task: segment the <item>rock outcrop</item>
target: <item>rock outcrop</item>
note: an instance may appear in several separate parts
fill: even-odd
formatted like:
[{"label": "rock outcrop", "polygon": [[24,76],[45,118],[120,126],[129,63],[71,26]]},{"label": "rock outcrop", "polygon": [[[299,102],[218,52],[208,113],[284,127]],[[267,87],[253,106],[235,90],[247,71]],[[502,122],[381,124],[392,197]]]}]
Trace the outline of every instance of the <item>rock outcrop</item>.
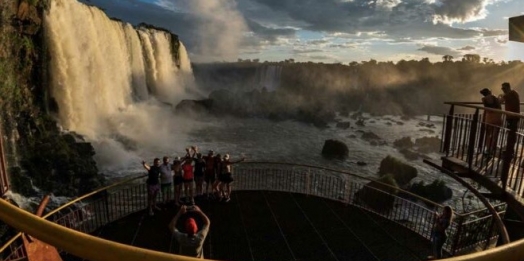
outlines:
[{"label": "rock outcrop", "polygon": [[395,180],[398,186],[403,187],[407,185],[412,179],[416,177],[418,173],[417,169],[391,156],[388,156],[381,161],[378,173],[380,176],[384,176],[390,173]]},{"label": "rock outcrop", "polygon": [[355,203],[360,204],[364,204],[376,211],[380,213],[386,213],[393,209],[395,197],[394,197],[398,192],[398,186],[393,176],[391,175],[385,175],[374,181],[372,181],[367,184],[355,194]]},{"label": "rock outcrop", "polygon": [[422,181],[415,183],[410,186],[409,191],[413,193],[422,197],[438,203],[441,203],[452,198],[454,192],[447,186],[443,180],[436,179],[432,183],[427,185]]},{"label": "rock outcrop", "polygon": [[322,149],[322,155],[327,158],[335,158],[342,159],[347,158],[349,154],[349,150],[346,144],[340,141],[336,140],[326,140]]},{"label": "rock outcrop", "polygon": [[0,1],[0,79],[0,116],[7,166],[12,191],[28,197],[37,194],[35,187],[39,189],[39,193],[52,193],[57,196],[76,196],[89,192],[103,184],[103,178],[99,173],[93,157],[94,153],[93,147],[75,135],[64,135],[58,127],[55,119],[48,114],[52,107],[49,98],[47,82],[49,55],[45,46],[42,25],[43,12],[46,7],[47,1]]}]

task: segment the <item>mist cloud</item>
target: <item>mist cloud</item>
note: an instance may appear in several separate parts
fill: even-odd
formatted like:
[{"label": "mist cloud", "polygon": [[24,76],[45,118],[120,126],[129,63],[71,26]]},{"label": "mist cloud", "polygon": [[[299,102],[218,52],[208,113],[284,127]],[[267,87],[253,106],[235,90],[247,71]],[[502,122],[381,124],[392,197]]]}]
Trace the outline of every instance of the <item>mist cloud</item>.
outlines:
[{"label": "mist cloud", "polygon": [[234,1],[230,0],[211,1],[207,0],[186,0],[189,11],[195,16],[197,40],[198,44],[194,51],[196,55],[192,56],[194,61],[227,60],[235,59],[238,55],[238,49],[243,40],[243,36],[247,31],[247,25],[242,15],[238,10]]}]

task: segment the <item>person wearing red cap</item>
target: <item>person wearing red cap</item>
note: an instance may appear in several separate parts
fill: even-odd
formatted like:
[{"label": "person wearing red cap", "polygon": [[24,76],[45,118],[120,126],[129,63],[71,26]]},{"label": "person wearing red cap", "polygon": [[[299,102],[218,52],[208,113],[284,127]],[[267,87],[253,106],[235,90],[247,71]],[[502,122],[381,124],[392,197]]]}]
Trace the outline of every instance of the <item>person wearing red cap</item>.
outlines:
[{"label": "person wearing red cap", "polygon": [[[190,210],[184,205],[183,205],[172,220],[169,225],[169,229],[173,234],[175,238],[179,244],[179,253],[177,254],[188,256],[200,258],[204,258],[203,249],[203,245],[209,231],[210,221],[208,217],[202,212],[198,206],[192,206],[192,209]],[[203,225],[199,231],[198,226],[194,218],[190,217],[185,220],[184,225],[184,232],[179,231],[176,226],[180,216],[190,211],[198,216],[203,220]]]}]

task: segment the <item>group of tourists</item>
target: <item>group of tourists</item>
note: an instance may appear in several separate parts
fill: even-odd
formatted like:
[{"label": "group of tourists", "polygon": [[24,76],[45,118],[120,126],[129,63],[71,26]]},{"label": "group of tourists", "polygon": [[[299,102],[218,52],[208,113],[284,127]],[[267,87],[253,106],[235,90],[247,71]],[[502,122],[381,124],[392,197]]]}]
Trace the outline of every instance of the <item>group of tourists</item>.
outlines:
[{"label": "group of tourists", "polygon": [[160,158],[154,158],[153,165],[149,165],[143,160],[142,165],[148,172],[147,184],[148,196],[148,203],[149,215],[154,215],[153,209],[159,209],[156,205],[156,198],[158,193],[161,192],[163,202],[165,205],[172,200],[170,195],[174,194],[173,200],[176,207],[186,204],[195,205],[195,197],[204,197],[219,201],[229,202],[231,194],[231,184],[234,180],[232,177],[232,165],[245,160],[245,158],[236,161],[232,161],[229,154],[222,156],[219,154],[215,155],[214,151],[210,150],[206,157],[201,154],[196,146],[186,148],[186,154],[184,158],[176,157],[171,164],[169,157],[164,156],[161,164]]}]

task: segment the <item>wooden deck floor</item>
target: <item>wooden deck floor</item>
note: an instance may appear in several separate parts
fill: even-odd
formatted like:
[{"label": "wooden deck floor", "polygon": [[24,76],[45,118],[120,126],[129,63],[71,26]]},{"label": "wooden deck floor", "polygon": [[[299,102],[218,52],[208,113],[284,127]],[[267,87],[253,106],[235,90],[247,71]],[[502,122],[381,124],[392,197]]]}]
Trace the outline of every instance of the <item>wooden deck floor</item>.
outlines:
[{"label": "wooden deck floor", "polygon": [[[374,260],[424,260],[430,253],[430,243],[416,234],[396,224],[361,209],[330,200],[291,193],[262,191],[238,191],[233,193],[232,200],[227,203],[208,202],[204,200],[196,202],[211,220],[211,228],[204,247],[205,257],[210,259],[238,261],[255,260]],[[144,211],[133,214],[121,220],[112,223],[95,233],[98,236],[126,244],[171,253],[177,253],[178,249],[177,243],[171,236],[167,228],[169,222],[177,211],[174,207],[170,207],[157,212],[151,217]],[[63,260],[78,260],[74,257],[68,256]]]}]

